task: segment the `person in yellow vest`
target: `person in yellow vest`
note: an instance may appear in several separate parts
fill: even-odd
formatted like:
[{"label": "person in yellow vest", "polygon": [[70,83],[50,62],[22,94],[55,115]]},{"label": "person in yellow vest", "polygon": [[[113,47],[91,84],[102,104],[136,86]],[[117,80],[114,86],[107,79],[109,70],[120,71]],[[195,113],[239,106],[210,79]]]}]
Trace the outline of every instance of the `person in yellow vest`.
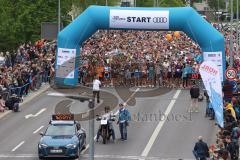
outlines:
[{"label": "person in yellow vest", "polygon": [[235,120],[237,120],[236,117],[236,113],[231,103],[228,102],[226,105],[226,110],[230,110],[231,112],[232,117],[233,116]]}]

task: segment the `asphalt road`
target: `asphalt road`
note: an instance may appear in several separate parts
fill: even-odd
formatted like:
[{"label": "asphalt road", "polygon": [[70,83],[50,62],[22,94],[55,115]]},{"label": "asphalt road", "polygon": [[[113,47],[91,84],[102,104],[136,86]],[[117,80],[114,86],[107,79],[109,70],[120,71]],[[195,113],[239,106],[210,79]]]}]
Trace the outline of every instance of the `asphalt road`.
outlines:
[{"label": "asphalt road", "polygon": [[[112,89],[108,89],[102,96],[108,96],[107,92],[116,95],[111,97],[103,97],[103,99],[98,107],[98,113],[102,110],[101,105],[107,101],[107,104],[112,105],[113,111],[116,112],[115,105],[123,101],[128,102],[135,101],[128,108],[132,115],[132,120],[128,129],[128,140],[123,142],[118,140],[114,143],[110,141],[105,146],[101,141],[95,143],[95,159],[100,160],[130,160],[134,159],[139,160],[182,159],[194,159],[192,155],[192,150],[197,137],[201,134],[208,143],[213,143],[216,131],[216,127],[214,122],[204,118],[205,102],[199,102],[200,112],[190,114],[186,112],[188,106],[190,105],[189,90],[171,90],[161,88],[155,91],[162,94],[151,94],[146,97],[140,95],[148,95],[149,90],[143,93],[142,90],[134,90],[129,95],[130,99],[125,97],[121,100],[119,96],[121,91],[116,92]],[[11,113],[0,119],[0,160],[37,160],[37,144],[40,137],[39,132],[44,131],[49,121],[51,116],[55,111],[55,106],[66,98],[49,96],[48,93],[55,92],[52,90],[48,90],[23,106],[21,112],[17,113]],[[76,113],[74,114],[87,112],[87,103],[82,103],[73,101],[70,111]],[[81,122],[82,127],[88,132],[88,121],[84,118]],[[88,149],[81,155],[80,159],[87,160]],[[120,138],[118,126],[114,124],[117,139]],[[95,122],[95,130],[97,130],[99,123]],[[84,93],[87,94],[88,90]]]}]

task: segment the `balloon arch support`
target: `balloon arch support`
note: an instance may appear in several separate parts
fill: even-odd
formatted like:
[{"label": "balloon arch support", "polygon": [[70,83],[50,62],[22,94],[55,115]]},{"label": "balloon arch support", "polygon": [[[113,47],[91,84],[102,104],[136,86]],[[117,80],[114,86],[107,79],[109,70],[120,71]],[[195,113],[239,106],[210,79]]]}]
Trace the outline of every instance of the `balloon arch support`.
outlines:
[{"label": "balloon arch support", "polygon": [[116,7],[94,6],[90,6],[79,16],[58,34],[58,48],[56,58],[56,62],[55,83],[59,85],[76,86],[78,81],[78,72],[80,49],[81,44],[94,34],[97,30],[101,29],[110,30],[108,29],[125,30],[135,30],[158,31],[183,31],[193,40],[199,45],[203,53],[204,60],[212,55],[218,55],[221,60],[220,72],[222,76],[225,71],[226,64],[226,60],[224,46],[224,36],[219,32],[191,7],[163,8],[142,8]]}]

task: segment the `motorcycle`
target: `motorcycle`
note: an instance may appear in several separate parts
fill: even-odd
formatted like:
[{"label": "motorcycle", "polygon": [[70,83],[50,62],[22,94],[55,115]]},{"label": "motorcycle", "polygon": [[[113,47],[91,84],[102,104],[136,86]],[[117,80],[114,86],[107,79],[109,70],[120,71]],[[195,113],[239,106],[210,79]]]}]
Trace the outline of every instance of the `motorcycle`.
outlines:
[{"label": "motorcycle", "polygon": [[114,115],[110,115],[110,117],[108,116],[101,116],[97,115],[97,119],[95,120],[100,121],[100,136],[101,136],[103,140],[103,144],[106,144],[107,140],[110,140],[110,138],[112,135],[112,130],[110,128],[109,121],[115,121],[115,117],[117,116]]}]

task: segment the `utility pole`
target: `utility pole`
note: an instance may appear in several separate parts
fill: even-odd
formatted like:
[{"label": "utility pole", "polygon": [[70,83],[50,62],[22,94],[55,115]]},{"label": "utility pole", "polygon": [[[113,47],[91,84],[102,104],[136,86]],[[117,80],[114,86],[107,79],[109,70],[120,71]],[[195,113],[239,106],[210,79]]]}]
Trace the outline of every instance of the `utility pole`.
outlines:
[{"label": "utility pole", "polygon": [[231,16],[230,27],[231,25],[230,30],[230,67],[233,67],[233,0],[230,1],[231,5],[230,3],[231,7]]},{"label": "utility pole", "polygon": [[238,32],[239,26],[239,0],[237,0],[237,14],[236,12],[237,16],[237,20],[236,31],[237,36],[236,34],[236,54],[238,57],[239,53],[239,30]]},{"label": "utility pole", "polygon": [[219,14],[220,16],[219,11],[219,0],[218,1],[218,8],[217,13],[218,11],[217,15],[218,19],[218,24],[219,22]]},{"label": "utility pole", "polygon": [[94,99],[89,99],[89,107],[88,105],[89,109],[89,160],[94,160]]},{"label": "utility pole", "polygon": [[60,32],[61,28],[61,3],[60,5],[61,1],[62,0],[58,0],[58,34]]}]

